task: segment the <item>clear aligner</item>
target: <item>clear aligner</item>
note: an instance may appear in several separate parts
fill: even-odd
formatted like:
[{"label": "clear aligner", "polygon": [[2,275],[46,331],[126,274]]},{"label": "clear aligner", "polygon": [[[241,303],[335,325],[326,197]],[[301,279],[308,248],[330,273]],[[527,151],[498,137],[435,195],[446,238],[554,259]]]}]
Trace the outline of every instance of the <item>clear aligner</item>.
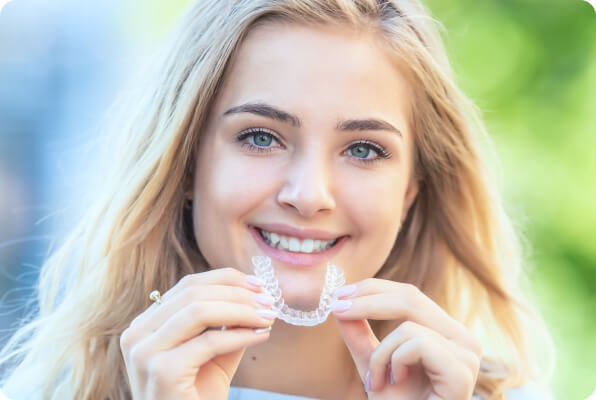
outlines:
[{"label": "clear aligner", "polygon": [[278,286],[278,281],[274,274],[274,270],[271,262],[271,258],[266,256],[253,256],[252,260],[254,267],[255,274],[266,282],[264,288],[275,300],[271,308],[278,312],[278,318],[290,324],[302,326],[313,326],[324,322],[327,318],[331,311],[330,306],[331,302],[337,298],[335,294],[336,289],[345,284],[344,273],[342,269],[330,262],[327,263],[327,269],[325,279],[325,284],[321,294],[318,308],[311,311],[296,310],[288,306],[284,301],[281,290]]}]

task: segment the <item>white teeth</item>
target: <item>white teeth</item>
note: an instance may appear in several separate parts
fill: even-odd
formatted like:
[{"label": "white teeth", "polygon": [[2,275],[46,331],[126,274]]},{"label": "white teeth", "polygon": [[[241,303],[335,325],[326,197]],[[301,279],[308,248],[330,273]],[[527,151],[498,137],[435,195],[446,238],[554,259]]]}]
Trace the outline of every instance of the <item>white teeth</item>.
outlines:
[{"label": "white teeth", "polygon": [[306,253],[310,253],[312,252],[314,247],[314,243],[312,239],[305,239],[302,243],[300,250],[302,252]]},{"label": "white teeth", "polygon": [[263,238],[271,246],[283,250],[288,250],[292,252],[300,252],[307,253],[318,252],[326,250],[333,246],[337,241],[337,239],[329,241],[316,240],[310,239],[305,239],[301,241],[298,238],[281,236],[275,233],[259,230]]},{"label": "white teeth", "polygon": [[276,246],[279,241],[280,241],[280,237],[276,234],[275,233],[271,233],[269,236],[270,241],[273,246]]},{"label": "white teeth", "polygon": [[299,252],[301,248],[301,245],[299,240],[295,238],[290,238],[289,241],[289,247],[290,251],[297,252]]}]

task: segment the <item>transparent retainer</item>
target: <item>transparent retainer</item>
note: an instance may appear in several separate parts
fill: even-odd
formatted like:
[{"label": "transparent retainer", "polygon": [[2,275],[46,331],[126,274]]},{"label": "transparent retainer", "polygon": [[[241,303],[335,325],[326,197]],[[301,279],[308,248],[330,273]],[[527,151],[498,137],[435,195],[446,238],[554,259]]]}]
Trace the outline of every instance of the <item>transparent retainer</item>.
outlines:
[{"label": "transparent retainer", "polygon": [[281,290],[278,286],[278,281],[275,276],[273,267],[271,263],[271,258],[266,256],[253,256],[252,260],[254,267],[255,274],[265,281],[264,290],[272,295],[275,300],[271,308],[278,312],[278,318],[292,325],[307,326],[314,326],[324,322],[327,318],[331,311],[330,306],[331,302],[337,298],[335,294],[336,289],[345,284],[345,279],[343,270],[330,262],[327,263],[327,269],[325,279],[325,284],[321,294],[318,308],[311,311],[296,310],[288,306],[284,301]]}]

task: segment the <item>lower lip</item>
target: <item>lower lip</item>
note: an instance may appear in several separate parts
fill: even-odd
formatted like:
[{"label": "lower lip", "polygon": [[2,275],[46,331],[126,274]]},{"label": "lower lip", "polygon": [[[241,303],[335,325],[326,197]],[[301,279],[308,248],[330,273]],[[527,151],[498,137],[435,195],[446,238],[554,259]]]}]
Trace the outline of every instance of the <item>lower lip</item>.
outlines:
[{"label": "lower lip", "polygon": [[255,227],[249,226],[249,230],[255,239],[258,245],[268,256],[280,262],[296,267],[313,267],[327,261],[338,252],[349,237],[348,236],[344,236],[339,239],[334,246],[326,250],[314,253],[299,253],[282,250],[269,246],[264,240],[259,232]]}]

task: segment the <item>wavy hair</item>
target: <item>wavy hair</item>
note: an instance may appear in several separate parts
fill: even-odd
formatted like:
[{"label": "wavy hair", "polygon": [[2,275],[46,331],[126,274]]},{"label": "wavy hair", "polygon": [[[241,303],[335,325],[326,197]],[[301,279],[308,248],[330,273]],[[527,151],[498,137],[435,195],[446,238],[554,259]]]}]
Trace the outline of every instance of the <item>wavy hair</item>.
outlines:
[{"label": "wavy hair", "polygon": [[[0,362],[11,365],[1,382],[7,389],[33,391],[42,399],[101,399],[122,400],[131,398],[118,338],[136,316],[149,306],[148,293],[154,288],[165,292],[185,275],[210,269],[199,251],[193,233],[191,212],[185,205],[185,193],[192,185],[196,151],[207,115],[221,84],[227,66],[248,32],[256,25],[278,21],[301,24],[336,24],[373,31],[394,57],[400,61],[415,93],[411,103],[415,150],[414,173],[421,187],[390,253],[376,277],[415,284],[445,310],[480,336],[485,351],[474,393],[487,400],[505,399],[504,390],[533,381],[550,379],[552,358],[538,358],[538,352],[554,355],[551,339],[527,292],[521,288],[529,261],[526,242],[505,211],[487,161],[496,155],[477,108],[458,88],[440,34],[441,26],[417,0],[200,0],[191,5],[157,57],[156,63],[114,109],[122,111],[110,118],[103,141],[109,164],[102,164],[102,181],[82,217],[63,242],[42,264],[37,291],[39,312],[23,323],[0,354]],[[371,321],[374,332],[381,338],[393,328],[392,321]]]}]

